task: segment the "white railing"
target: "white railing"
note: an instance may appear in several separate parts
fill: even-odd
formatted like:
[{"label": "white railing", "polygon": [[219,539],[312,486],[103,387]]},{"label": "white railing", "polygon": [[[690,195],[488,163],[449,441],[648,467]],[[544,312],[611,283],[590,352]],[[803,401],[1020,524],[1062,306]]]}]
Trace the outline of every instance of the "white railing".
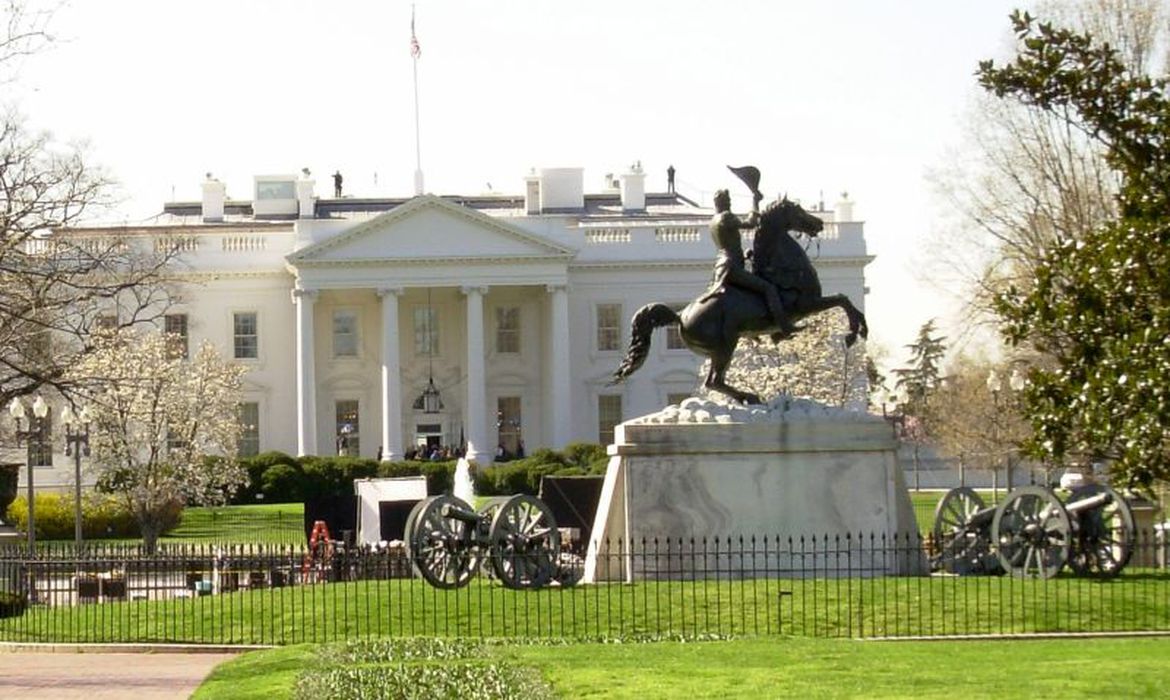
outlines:
[{"label": "white railing", "polygon": [[701,240],[702,236],[702,228],[697,226],[664,226],[655,228],[655,240],[660,243],[691,243]]},{"label": "white railing", "polygon": [[190,253],[197,252],[200,247],[200,241],[198,236],[164,236],[153,238],[154,248],[156,252],[174,251],[182,253]]},{"label": "white railing", "polygon": [[243,235],[241,236],[224,236],[221,240],[221,249],[225,252],[249,252],[266,250],[266,237],[258,235]]},{"label": "white railing", "polygon": [[592,228],[585,231],[585,242],[592,245],[599,244],[630,243],[632,239],[630,228]]}]

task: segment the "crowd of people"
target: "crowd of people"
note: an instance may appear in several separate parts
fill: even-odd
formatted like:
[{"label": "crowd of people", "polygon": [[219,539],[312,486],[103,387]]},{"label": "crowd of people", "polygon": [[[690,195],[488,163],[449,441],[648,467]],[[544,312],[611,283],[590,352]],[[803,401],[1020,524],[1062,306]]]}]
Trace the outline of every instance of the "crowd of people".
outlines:
[{"label": "crowd of people", "polygon": [[462,448],[450,446],[431,445],[433,446],[422,445],[409,448],[404,455],[404,459],[408,461],[418,460],[419,461],[446,461],[458,459],[464,456],[464,452]]},{"label": "crowd of people", "polygon": [[[446,461],[458,459],[464,456],[464,449],[458,446],[436,445],[417,445],[406,450],[403,459],[409,461]],[[500,462],[521,459],[526,455],[523,441],[521,440],[514,451],[506,449],[503,443],[498,445],[495,456],[495,461]],[[382,451],[379,447],[378,460],[382,459]]]}]

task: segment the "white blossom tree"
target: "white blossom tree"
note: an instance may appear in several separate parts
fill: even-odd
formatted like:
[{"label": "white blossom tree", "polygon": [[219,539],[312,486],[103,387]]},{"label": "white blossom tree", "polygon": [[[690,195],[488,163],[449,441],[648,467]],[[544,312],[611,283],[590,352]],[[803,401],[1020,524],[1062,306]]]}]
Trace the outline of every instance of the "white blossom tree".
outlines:
[{"label": "white blossom tree", "polygon": [[[783,394],[794,397],[809,398],[826,405],[864,410],[867,405],[868,384],[865,357],[865,342],[861,341],[846,349],[844,339],[848,331],[843,312],[834,311],[811,316],[801,321],[806,328],[776,345],[766,335],[757,339],[745,338],[739,344],[726,375],[728,384],[759,394],[765,401]],[[705,362],[700,369],[700,376],[705,376],[709,365]]]},{"label": "white blossom tree", "polygon": [[210,343],[204,343],[191,359],[177,357],[167,337],[157,332],[142,333],[123,330],[96,335],[93,349],[70,370],[71,378],[84,394],[94,415],[91,435],[94,467],[99,471],[98,485],[122,497],[138,522],[146,550],[154,552],[159,535],[174,523],[186,503],[224,503],[247,478],[236,459],[236,449],[241,427],[237,415],[244,367],[224,359]]}]

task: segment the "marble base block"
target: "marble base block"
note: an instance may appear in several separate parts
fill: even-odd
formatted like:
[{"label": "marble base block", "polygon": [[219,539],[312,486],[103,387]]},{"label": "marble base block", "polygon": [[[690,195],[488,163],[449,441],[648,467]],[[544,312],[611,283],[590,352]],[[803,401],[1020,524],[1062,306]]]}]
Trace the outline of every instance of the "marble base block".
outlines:
[{"label": "marble base block", "polygon": [[618,425],[586,562],[586,581],[676,578],[905,575],[926,573],[925,561],[917,541],[917,524],[896,455],[896,441],[884,420],[862,414],[790,415],[789,411],[774,409],[746,416],[751,422],[734,422],[735,415],[702,422],[668,422],[646,417]]}]

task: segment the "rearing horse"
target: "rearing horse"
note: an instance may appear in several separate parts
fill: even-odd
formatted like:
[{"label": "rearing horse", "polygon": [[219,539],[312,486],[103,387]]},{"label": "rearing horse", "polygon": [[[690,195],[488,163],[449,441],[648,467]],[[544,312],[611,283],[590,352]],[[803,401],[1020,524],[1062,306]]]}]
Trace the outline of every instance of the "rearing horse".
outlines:
[{"label": "rearing horse", "polygon": [[[710,358],[710,368],[704,382],[706,388],[723,393],[742,403],[763,403],[758,395],[731,387],[725,382],[725,375],[741,336],[778,332],[763,298],[754,292],[727,284],[704,294],[677,313],[664,303],[650,303],[636,311],[631,322],[631,342],[625,357],[613,376],[613,383],[620,382],[640,368],[649,353],[653,329],[679,323],[681,339],[692,351]],[[752,257],[756,274],[777,285],[785,311],[793,321],[833,308],[840,308],[846,313],[850,330],[844,341],[850,347],[859,337],[866,338],[868,331],[865,317],[844,294],[823,296],[818,275],[803,247],[788,232],[794,230],[815,237],[823,229],[823,222],[803,209],[799,204],[784,198],[769,205],[763,213],[753,242]],[[773,335],[778,341],[784,336]]]}]

